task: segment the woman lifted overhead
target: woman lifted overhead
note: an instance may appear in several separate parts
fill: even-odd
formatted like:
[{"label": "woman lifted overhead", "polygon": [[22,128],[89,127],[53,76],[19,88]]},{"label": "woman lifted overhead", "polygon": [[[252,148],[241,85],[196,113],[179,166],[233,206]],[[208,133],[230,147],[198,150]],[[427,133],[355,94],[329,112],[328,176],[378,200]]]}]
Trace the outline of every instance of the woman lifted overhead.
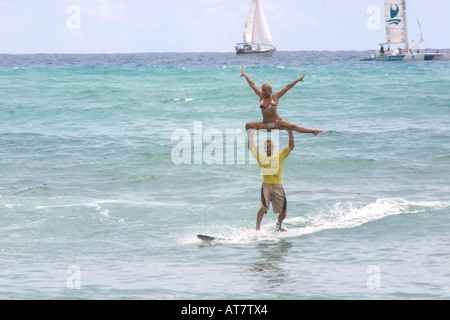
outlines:
[{"label": "woman lifted overhead", "polygon": [[282,130],[287,129],[304,133],[311,133],[316,135],[324,130],[315,130],[302,127],[293,124],[282,119],[277,113],[277,106],[280,98],[288,91],[296,85],[299,81],[303,81],[304,75],[288,85],[282,90],[273,95],[272,94],[272,86],[268,83],[264,83],[261,91],[245,73],[243,69],[241,71],[241,77],[244,76],[250,86],[260,98],[260,106],[263,117],[263,122],[250,122],[246,124],[246,130],[253,129],[261,130],[260,129],[266,130],[277,129]]}]

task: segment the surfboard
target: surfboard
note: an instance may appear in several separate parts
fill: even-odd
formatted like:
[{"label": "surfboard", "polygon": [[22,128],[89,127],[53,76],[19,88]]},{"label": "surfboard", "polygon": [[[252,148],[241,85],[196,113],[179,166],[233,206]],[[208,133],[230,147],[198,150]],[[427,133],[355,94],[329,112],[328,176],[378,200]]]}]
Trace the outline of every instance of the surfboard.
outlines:
[{"label": "surfboard", "polygon": [[219,240],[221,241],[230,240],[232,239],[228,239],[217,237],[207,235],[199,234],[196,236],[203,241],[209,241]]}]

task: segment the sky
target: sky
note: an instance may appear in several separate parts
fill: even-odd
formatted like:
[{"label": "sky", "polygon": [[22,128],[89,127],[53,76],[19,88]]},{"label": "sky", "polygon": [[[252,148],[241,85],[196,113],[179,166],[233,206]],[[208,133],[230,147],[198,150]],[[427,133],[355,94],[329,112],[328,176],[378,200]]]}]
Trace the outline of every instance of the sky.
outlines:
[{"label": "sky", "polygon": [[[243,41],[243,29],[251,0],[43,0],[39,1],[23,0],[0,0],[0,53],[111,53],[166,52],[233,52],[235,44]],[[264,9],[275,46],[281,51],[316,50],[378,50],[378,44],[385,41],[384,18],[384,0],[263,0]],[[427,44],[431,48],[450,48],[450,0],[408,0],[408,20],[410,41],[420,39],[417,23],[418,18]]]}]

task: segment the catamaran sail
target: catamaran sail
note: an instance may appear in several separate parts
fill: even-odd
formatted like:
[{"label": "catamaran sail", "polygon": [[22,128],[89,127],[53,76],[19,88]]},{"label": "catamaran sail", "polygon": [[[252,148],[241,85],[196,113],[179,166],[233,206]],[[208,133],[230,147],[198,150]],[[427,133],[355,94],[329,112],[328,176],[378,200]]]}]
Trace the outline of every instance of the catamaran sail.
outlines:
[{"label": "catamaran sail", "polygon": [[[386,43],[380,43],[380,50],[375,53],[369,58],[363,59],[363,61],[394,61],[417,60],[450,60],[450,55],[438,52],[432,53],[420,53],[420,51],[413,52],[409,46],[407,23],[406,0],[385,0],[385,17],[386,39]],[[396,48],[394,47],[403,44],[403,48],[400,47]],[[422,33],[421,35],[421,42],[424,42]],[[390,48],[392,44],[394,48]],[[384,47],[387,45],[387,49]]]},{"label": "catamaran sail", "polygon": [[405,50],[409,52],[408,41],[407,25],[406,16],[406,11],[405,0],[386,0],[385,3],[386,38],[387,40],[386,44],[405,44]]},{"label": "catamaran sail", "polygon": [[244,43],[240,43],[235,46],[237,55],[257,55],[272,56],[275,49],[262,5],[262,0],[252,0],[244,29]]}]

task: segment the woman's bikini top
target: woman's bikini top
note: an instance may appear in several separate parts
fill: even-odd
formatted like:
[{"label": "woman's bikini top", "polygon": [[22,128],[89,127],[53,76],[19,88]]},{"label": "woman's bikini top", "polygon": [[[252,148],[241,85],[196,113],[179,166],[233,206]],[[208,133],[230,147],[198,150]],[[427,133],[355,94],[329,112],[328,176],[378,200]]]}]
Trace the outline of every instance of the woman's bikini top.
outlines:
[{"label": "woman's bikini top", "polygon": [[260,107],[261,109],[272,110],[276,110],[277,108],[277,106],[273,100],[271,102],[268,107],[265,107],[264,102],[262,99],[260,103]]}]

